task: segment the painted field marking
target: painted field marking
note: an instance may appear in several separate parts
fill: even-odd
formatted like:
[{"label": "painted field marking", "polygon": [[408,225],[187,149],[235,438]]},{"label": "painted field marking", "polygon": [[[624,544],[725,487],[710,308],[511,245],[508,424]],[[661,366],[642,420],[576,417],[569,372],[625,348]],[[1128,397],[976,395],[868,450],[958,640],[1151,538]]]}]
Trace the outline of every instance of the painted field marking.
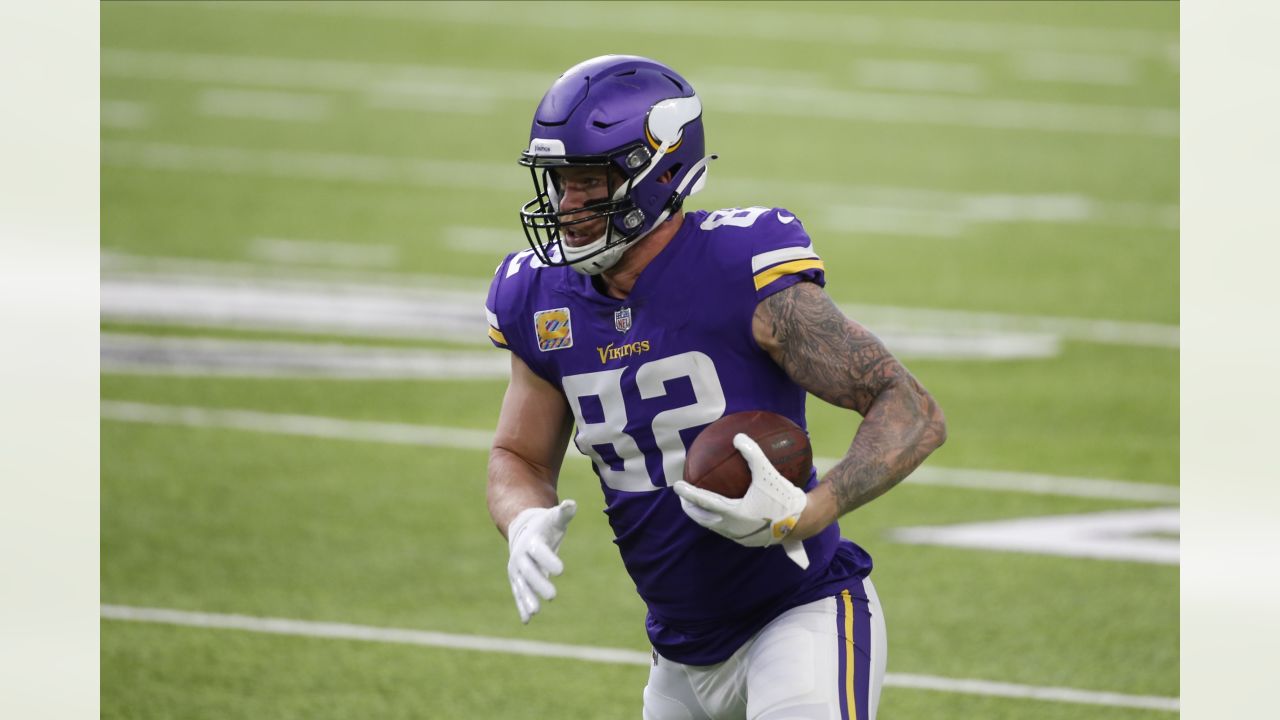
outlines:
[{"label": "painted field marking", "polygon": [[1021,78],[1034,81],[1117,86],[1128,86],[1136,83],[1138,73],[1133,59],[1118,55],[1100,55],[1039,51],[1015,54],[1013,61],[1014,72]]},{"label": "painted field marking", "polygon": [[1179,534],[1179,512],[1177,508],[1108,511],[1080,514],[1017,518],[1005,520],[933,526],[894,528],[888,536],[896,542],[1008,552],[1017,552],[1083,558],[1177,565],[1180,558],[1180,540],[1157,535]]},{"label": "painted field marking", "polygon": [[[924,235],[955,236],[969,223],[1031,222],[1178,229],[1178,206],[1106,201],[1071,193],[1046,194],[966,193],[925,189],[725,177],[715,181],[728,193],[749,195],[800,194],[829,204],[828,215],[817,218],[831,230],[876,230],[860,215],[891,212],[909,218],[918,216],[932,221],[914,223],[925,228]],[[527,184],[507,167],[499,164],[330,153],[257,150],[247,148],[179,145],[115,140],[103,142],[103,162],[111,166],[238,175],[260,175],[318,180],[457,188],[462,187],[491,190],[496,186],[516,190]],[[910,231],[911,223],[898,223]],[[942,230],[927,229],[937,224]],[[885,226],[894,231],[896,223]]]},{"label": "painted field marking", "polygon": [[946,63],[926,61],[911,61],[865,58],[856,61],[853,66],[853,78],[862,87],[934,92],[974,94],[983,90],[987,83],[985,74],[979,65],[971,63]]},{"label": "painted field marking", "polygon": [[124,422],[238,430],[252,432],[344,440],[469,450],[488,450],[492,444],[492,433],[487,431],[403,423],[347,420],[327,417],[199,407],[162,405],[104,400],[101,404],[100,414],[103,419]]},{"label": "painted field marking", "polygon": [[[330,417],[273,413],[259,411],[102,400],[100,406],[101,419],[110,421],[208,428],[219,428],[265,433],[469,450],[487,450],[491,447],[492,432],[450,427],[342,419]],[[980,490],[1143,502],[1178,502],[1178,489],[1154,484],[1039,474],[930,467],[914,472],[904,483]],[[837,461],[833,458],[816,458],[819,469],[827,469]],[[576,450],[572,445],[567,450],[567,458],[578,458]]]},{"label": "painted field marking", "polygon": [[[204,337],[169,337],[107,332],[100,335],[100,365],[102,374],[122,374],[275,378],[324,378],[350,380],[422,379],[435,380],[506,380],[509,376],[509,360],[504,352],[376,347],[355,344],[232,339]],[[981,338],[906,335],[882,337],[899,357],[990,361],[1050,357],[1058,351],[1057,343],[1051,338],[1032,336],[990,336]]]},{"label": "painted field marking", "polygon": [[181,258],[135,255],[104,249],[100,252],[101,274],[124,278],[143,278],[155,275],[194,279],[219,279],[230,282],[282,281],[315,285],[323,287],[345,286],[398,290],[419,290],[427,288],[434,292],[443,291],[481,296],[487,291],[488,279],[453,275],[378,271],[348,268],[303,267],[187,257]]},{"label": "painted field marking", "polygon": [[150,123],[150,109],[145,103],[127,100],[103,98],[100,104],[100,121],[103,128],[124,129],[130,130],[146,128]]},{"label": "painted field marking", "polygon": [[[555,643],[508,638],[281,618],[211,613],[103,604],[99,612],[103,619],[212,629],[235,630],[266,634],[375,642],[540,657],[556,658],[613,664],[647,666],[651,663],[650,653],[636,650]],[[1037,686],[909,674],[887,673],[883,681],[887,686],[955,693],[1116,707],[1126,707],[1178,712],[1180,701],[1176,698],[1090,691],[1073,688]]]},{"label": "painted field marking", "polygon": [[[122,276],[107,273],[100,282],[100,306],[103,319],[133,323],[335,334],[362,337],[443,340],[488,346],[482,293],[467,295],[421,288],[406,290],[346,285],[325,286],[288,280],[232,280],[221,277],[198,278],[187,276]],[[970,333],[959,327],[932,330],[897,326],[880,330],[880,337],[894,353],[904,358],[964,361],[992,361],[1052,358],[1061,352],[1057,335],[1030,331],[1006,332],[990,328]],[[167,354],[160,349],[131,351],[116,344],[114,357],[104,345],[103,363],[128,355],[139,361],[147,355],[157,362],[177,357],[178,347]],[[204,351],[209,363],[219,363],[218,350],[210,345]],[[498,371],[473,377],[506,378],[505,366]],[[184,354],[189,362],[201,348],[192,346]],[[264,345],[263,355],[272,352]],[[232,350],[220,353],[224,359]]]},{"label": "painted field marking", "polygon": [[707,105],[720,111],[754,115],[774,115],[797,118],[817,117],[894,124],[912,124],[1071,133],[1136,135],[1177,140],[1179,132],[1179,111],[1167,108],[1108,105],[1084,105],[1056,102],[999,98],[959,97],[929,94],[885,93],[805,87],[769,87],[743,84],[715,86],[700,91],[706,98]]},{"label": "painted field marking", "polygon": [[924,308],[917,308],[841,303],[840,308],[846,315],[872,327],[878,332],[890,332],[899,328],[938,329],[949,327],[973,331],[986,330],[1006,332],[1031,332],[1055,334],[1064,339],[1126,346],[1153,347],[1176,349],[1180,344],[1180,328],[1176,325],[1053,316],[1017,315]]},{"label": "painted field marking", "polygon": [[397,246],[360,243],[311,240],[271,237],[259,237],[251,240],[248,249],[249,256],[254,259],[274,263],[297,264],[319,264],[351,268],[390,268],[395,266],[400,258]]},{"label": "painted field marking", "polygon": [[513,228],[504,228],[473,226],[449,226],[443,229],[442,237],[445,244],[455,251],[478,254],[493,258],[500,258],[513,251],[522,249],[525,245],[524,236]]},{"label": "painted field marking", "polygon": [[1070,26],[1020,22],[907,17],[899,18],[868,14],[806,12],[795,8],[782,11],[743,6],[730,15],[711,8],[685,4],[679,8],[681,23],[671,23],[661,11],[625,5],[602,7],[584,5],[570,14],[548,14],[536,6],[512,5],[500,14],[474,4],[336,3],[299,4],[283,3],[197,6],[220,10],[239,9],[306,14],[349,15],[438,25],[443,23],[515,26],[524,29],[539,27],[557,30],[612,30],[624,25],[631,32],[654,33],[668,38],[675,34],[772,42],[834,42],[843,46],[858,45],[939,49],[987,54],[1050,48],[1063,51],[1115,53],[1164,59],[1178,48],[1178,32],[1103,26]]},{"label": "painted field marking", "polygon": [[[287,332],[325,332],[363,337],[395,337],[483,343],[483,300],[487,287],[486,281],[432,275],[341,274],[325,270],[279,269],[218,261],[136,257],[104,251],[100,298],[102,319],[142,323],[281,330]],[[1177,325],[1064,317],[1023,315],[842,303],[843,313],[875,329],[894,351],[911,349],[922,354],[944,352],[956,357],[1047,357],[1056,354],[1059,339],[1141,347],[1178,348],[1180,331]]]},{"label": "painted field marking", "polygon": [[[752,84],[740,81],[700,84],[699,93],[720,112],[806,118],[821,117],[877,123],[934,125],[1074,133],[1129,134],[1176,139],[1179,131],[1179,112],[1176,108],[1090,104],[984,97],[961,98],[945,94],[877,93],[822,86]],[[504,101],[535,102],[543,87],[561,70],[536,73],[525,70],[485,70],[467,67],[406,65],[234,55],[214,55],[103,48],[102,72],[105,77],[148,78],[190,82],[336,89],[360,92],[376,104],[386,104],[387,95],[429,100],[423,110],[440,110],[442,100],[455,97],[466,106]],[[235,102],[235,106],[261,112],[263,102]]]},{"label": "painted field marking", "polygon": [[[1180,488],[1173,486],[1104,479],[994,470],[973,470],[953,468],[936,468],[927,464],[914,471],[909,479],[912,484],[1003,491],[1096,499],[1110,499],[1141,502],[1176,503],[1180,502]],[[833,458],[814,458],[818,467],[829,467],[837,461]]]},{"label": "painted field marking", "polygon": [[[899,235],[933,237],[959,237],[972,225],[987,223],[1038,223],[1175,230],[1180,226],[1178,205],[1110,201],[1072,193],[1039,194],[967,193],[927,189],[717,176],[717,187],[729,194],[746,196],[801,197],[823,204],[825,210],[809,220],[834,233],[881,232]],[[528,190],[528,182],[508,166],[492,163],[369,155],[251,149],[240,147],[195,146],[165,143],[110,140],[101,142],[104,166],[164,171],[291,178],[320,181],[493,191],[495,189]],[[504,247],[517,250],[523,237],[507,233],[513,242]]]},{"label": "painted field marking", "polygon": [[289,122],[321,122],[330,116],[334,103],[332,98],[324,95],[221,88],[210,88],[200,92],[197,101],[197,110],[200,114],[217,117],[243,118]]},{"label": "painted field marking", "polygon": [[134,323],[159,324],[414,339],[422,339],[486,344],[483,295],[427,288],[398,288],[266,279],[239,279],[224,277],[135,276],[103,275],[101,282],[101,318]]},{"label": "painted field marking", "polygon": [[101,333],[100,367],[103,374],[124,374],[258,378],[299,378],[357,380],[419,379],[440,380],[491,380],[508,378],[511,363],[503,352],[376,347],[333,343],[301,343],[213,338],[165,337],[117,333]]}]

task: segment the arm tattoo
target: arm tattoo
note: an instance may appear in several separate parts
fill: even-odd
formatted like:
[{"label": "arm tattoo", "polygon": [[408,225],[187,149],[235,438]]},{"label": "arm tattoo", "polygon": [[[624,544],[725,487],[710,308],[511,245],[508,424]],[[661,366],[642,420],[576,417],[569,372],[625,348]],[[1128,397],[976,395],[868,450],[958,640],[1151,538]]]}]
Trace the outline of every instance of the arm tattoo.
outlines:
[{"label": "arm tattoo", "polygon": [[913,471],[935,449],[946,440],[945,419],[930,395],[869,330],[845,317],[818,285],[803,281],[760,302],[754,318],[756,338],[774,360],[796,383],[829,403],[854,410],[865,417],[846,456],[822,478],[837,499],[838,512],[842,515],[886,492]]}]

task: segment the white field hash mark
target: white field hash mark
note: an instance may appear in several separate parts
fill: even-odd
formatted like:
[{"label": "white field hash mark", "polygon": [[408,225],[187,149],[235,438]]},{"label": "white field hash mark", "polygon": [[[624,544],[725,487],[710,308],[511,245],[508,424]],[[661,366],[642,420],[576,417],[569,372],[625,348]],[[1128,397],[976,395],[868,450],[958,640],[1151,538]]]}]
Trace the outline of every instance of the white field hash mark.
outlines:
[{"label": "white field hash mark", "polygon": [[[492,434],[486,431],[450,427],[343,419],[328,417],[261,412],[250,410],[168,405],[102,400],[100,413],[103,420],[165,425],[230,429],[265,433],[469,450],[486,450],[491,446]],[[1009,472],[929,467],[918,470],[905,483],[955,488],[1143,502],[1178,502],[1178,488],[1144,483]],[[829,467],[836,461],[828,458],[815,458],[819,469]]]},{"label": "white field hash mark", "polygon": [[[278,618],[194,612],[159,608],[148,608],[103,604],[100,609],[102,619],[205,628],[234,630],[279,635],[364,641],[565,659],[614,664],[648,666],[651,661],[650,653],[636,650],[554,643],[497,637]],[[1178,698],[1091,691],[1072,688],[1024,685],[973,679],[962,679],[910,674],[887,673],[883,682],[888,686],[955,693],[1114,707],[1126,707],[1176,712],[1181,708]]]}]

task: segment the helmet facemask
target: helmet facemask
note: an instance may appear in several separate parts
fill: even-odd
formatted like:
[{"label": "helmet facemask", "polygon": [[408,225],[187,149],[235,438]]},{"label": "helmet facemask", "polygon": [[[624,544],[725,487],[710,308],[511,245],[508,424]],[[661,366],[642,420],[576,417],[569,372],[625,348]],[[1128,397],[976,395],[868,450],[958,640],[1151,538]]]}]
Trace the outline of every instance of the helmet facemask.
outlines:
[{"label": "helmet facemask", "polygon": [[[569,265],[586,274],[598,274],[615,264],[625,249],[651,229],[644,226],[644,214],[631,199],[631,190],[645,173],[631,174],[622,169],[629,162],[643,169],[650,157],[647,149],[638,146],[616,156],[571,157],[560,155],[537,155],[527,152],[522,155],[520,164],[529,166],[536,196],[521,208],[521,218],[526,237],[540,262],[549,266]],[[598,169],[604,172],[606,192],[602,198],[590,200],[584,205],[566,211],[561,209],[563,189],[559,171],[578,168]],[[602,221],[602,231],[586,243],[574,245],[566,242],[567,229],[588,226]]]}]

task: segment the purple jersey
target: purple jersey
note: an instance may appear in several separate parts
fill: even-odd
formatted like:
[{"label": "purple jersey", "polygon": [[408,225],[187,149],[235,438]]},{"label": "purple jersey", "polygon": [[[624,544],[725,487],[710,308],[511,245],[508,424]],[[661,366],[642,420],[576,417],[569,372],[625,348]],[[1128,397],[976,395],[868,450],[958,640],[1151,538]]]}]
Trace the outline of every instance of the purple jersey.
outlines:
[{"label": "purple jersey", "polygon": [[771,410],[805,427],[805,394],[753,340],[752,317],[758,301],[803,280],[824,284],[823,266],[799,220],[783,209],[752,208],[688,212],[677,234],[643,271],[625,301],[605,296],[593,286],[591,278],[566,267],[543,267],[528,249],[508,256],[498,268],[487,299],[490,339],[517,354],[534,372],[563,391],[576,421],[575,445],[591,459],[605,496],[607,514],[624,563],[649,611],[647,628],[652,645],[664,657],[687,664],[706,665],[725,661],[741,644],[781,611],[848,589],[861,593],[860,579],[871,571],[871,559],[865,551],[842,537],[835,523],[804,543],[811,562],[803,572],[778,547],[748,549],[689,520],[669,485],[682,478],[686,448],[706,425],[724,415],[749,410]]}]

